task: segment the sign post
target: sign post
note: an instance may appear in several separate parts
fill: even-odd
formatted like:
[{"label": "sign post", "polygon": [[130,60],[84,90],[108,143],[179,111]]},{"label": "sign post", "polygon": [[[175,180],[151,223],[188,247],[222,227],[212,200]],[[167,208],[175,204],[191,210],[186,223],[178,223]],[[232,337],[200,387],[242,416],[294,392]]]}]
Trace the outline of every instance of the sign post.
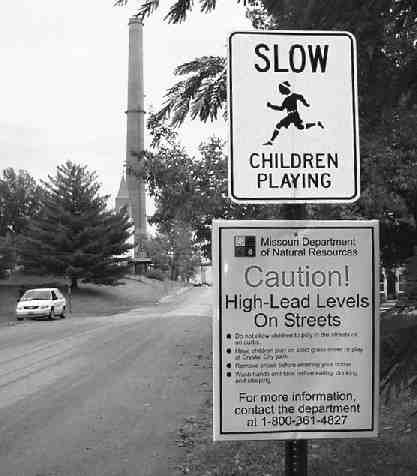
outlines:
[{"label": "sign post", "polygon": [[307,448],[307,440],[289,440],[285,442],[285,476],[307,476],[307,457],[308,453]]}]

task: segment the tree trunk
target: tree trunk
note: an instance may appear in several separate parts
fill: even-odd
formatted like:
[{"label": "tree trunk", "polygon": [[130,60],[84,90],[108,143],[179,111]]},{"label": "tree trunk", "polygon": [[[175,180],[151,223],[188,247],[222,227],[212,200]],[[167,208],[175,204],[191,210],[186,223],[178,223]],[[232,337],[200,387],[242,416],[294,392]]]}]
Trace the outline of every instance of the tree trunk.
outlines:
[{"label": "tree trunk", "polygon": [[74,277],[71,277],[71,288],[72,290],[77,289],[78,289],[78,279]]}]

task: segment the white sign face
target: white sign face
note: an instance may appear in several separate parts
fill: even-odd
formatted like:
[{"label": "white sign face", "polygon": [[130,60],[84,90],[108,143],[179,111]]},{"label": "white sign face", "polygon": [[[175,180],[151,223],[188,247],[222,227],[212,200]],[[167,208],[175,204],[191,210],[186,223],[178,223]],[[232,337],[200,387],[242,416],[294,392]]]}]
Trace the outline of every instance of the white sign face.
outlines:
[{"label": "white sign face", "polygon": [[216,293],[213,333],[214,417],[214,440],[261,439],[350,438],[377,436],[379,376],[379,242],[377,221],[222,221],[213,221],[213,253]]},{"label": "white sign face", "polygon": [[294,31],[253,31],[232,33],[229,38],[229,75],[228,102],[230,147],[229,156],[229,195],[232,200],[243,203],[275,203],[284,202],[301,203],[352,202],[359,198],[359,152],[355,37],[345,32]]}]

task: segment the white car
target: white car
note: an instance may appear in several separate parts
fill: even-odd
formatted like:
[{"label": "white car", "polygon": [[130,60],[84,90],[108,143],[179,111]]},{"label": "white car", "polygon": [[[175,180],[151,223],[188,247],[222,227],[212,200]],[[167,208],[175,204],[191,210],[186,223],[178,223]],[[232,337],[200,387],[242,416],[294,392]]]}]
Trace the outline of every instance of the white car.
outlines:
[{"label": "white car", "polygon": [[65,298],[58,288],[39,288],[26,291],[22,297],[18,301],[16,309],[16,316],[17,320],[22,320],[26,317],[30,317],[34,318],[39,317],[47,317],[50,319],[54,319],[56,315],[64,319],[66,310],[66,300]]}]

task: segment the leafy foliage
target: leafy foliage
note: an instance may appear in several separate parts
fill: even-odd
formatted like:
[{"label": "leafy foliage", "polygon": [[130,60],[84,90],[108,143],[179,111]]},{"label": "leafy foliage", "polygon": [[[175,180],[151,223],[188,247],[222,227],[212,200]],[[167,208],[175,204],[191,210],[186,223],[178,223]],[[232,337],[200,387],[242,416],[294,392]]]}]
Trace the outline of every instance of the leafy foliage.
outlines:
[{"label": "leafy foliage", "polygon": [[42,193],[41,187],[36,182],[34,178],[27,172],[23,170],[16,171],[12,168],[6,168],[3,172],[0,181],[0,236],[6,236],[9,232],[13,235],[17,235],[23,232],[27,225],[29,219],[34,216],[39,212]]},{"label": "leafy foliage", "polygon": [[411,109],[405,108],[399,108],[394,115],[391,134],[389,135],[391,156],[391,169],[386,172],[386,180],[396,192],[405,202],[416,223],[417,223],[417,138],[415,132],[415,126],[417,123],[417,106]]},{"label": "leafy foliage", "polygon": [[165,228],[167,232],[158,234],[154,237],[148,238],[144,245],[147,252],[151,259],[156,271],[162,271],[173,280],[177,280],[180,277],[183,281],[188,281],[195,273],[196,266],[200,262],[199,257],[194,244],[193,235],[191,228],[188,224],[173,219]]},{"label": "leafy foliage", "polygon": [[[413,0],[367,0],[358,5],[356,0],[334,0],[330,3],[326,0],[249,0],[236,3],[247,7],[247,14],[256,29],[294,29],[301,28],[323,30],[345,30],[353,32],[358,41],[360,112],[363,132],[367,128],[373,129],[383,119],[388,119],[392,109],[398,106],[401,101],[410,104],[416,104],[417,100],[417,20],[417,3]],[[226,102],[226,86],[225,59],[218,57],[202,57],[178,67],[175,72],[179,76],[190,75],[175,84],[167,91],[164,104],[159,114],[160,120],[170,117],[174,126],[180,125],[189,114],[191,118],[204,121],[217,119]],[[194,2],[187,0],[179,0],[172,3],[166,18],[170,22],[176,23],[184,21],[193,7]],[[146,16],[151,14],[160,6],[160,1],[145,1],[139,9],[139,14]],[[216,2],[200,0],[201,11],[210,12],[216,7]],[[193,65],[192,71],[187,67]]]},{"label": "leafy foliage", "polygon": [[[351,206],[310,207],[313,216],[326,209],[326,217],[368,217],[381,219],[382,253],[385,263],[395,263],[402,260],[416,240],[417,204],[417,178],[415,133],[417,96],[417,4],[414,0],[331,0],[248,0],[239,3],[247,7],[247,13],[254,27],[260,29],[306,29],[351,31],[358,40],[359,101],[360,109],[362,162],[361,167],[362,199]],[[176,71],[178,75],[188,74],[188,78],[181,80],[167,92],[163,109],[158,114],[159,121],[170,118],[173,125],[178,126],[189,116],[205,121],[216,119],[226,102],[225,87],[224,58],[212,58],[210,73],[207,75],[207,62],[204,56],[191,62],[193,69],[179,67]],[[207,230],[204,216],[210,221],[217,216],[229,217],[250,216],[254,207],[233,207],[225,196],[225,174],[218,168],[216,192],[211,195],[210,186],[200,186],[195,172],[199,168],[196,160],[183,157],[183,166],[189,160],[189,177],[181,177],[186,167],[180,167],[178,179],[187,181],[189,192],[181,213],[189,218],[200,241]],[[404,332],[391,348],[390,361],[383,369],[383,389],[403,389],[417,380],[415,332]],[[172,3],[166,20],[176,22],[184,21],[194,5],[192,1],[178,1]],[[153,169],[155,190],[163,184],[170,161],[169,154],[165,154],[163,163],[158,170]],[[202,164],[214,153],[221,169],[224,159],[217,156],[213,142],[209,153],[200,151]],[[168,205],[167,196],[159,192],[158,216],[163,217],[163,202]],[[216,8],[216,1],[199,3],[208,3],[205,12]],[[208,209],[207,214],[198,196],[205,196]],[[179,205],[181,200],[174,187],[172,198]],[[261,207],[256,214],[257,219],[263,217],[265,212]],[[170,171],[168,184],[175,175]],[[190,193],[197,188],[198,194]],[[160,2],[153,2],[156,8]],[[272,216],[278,216],[275,210]]]},{"label": "leafy foliage", "polygon": [[152,14],[159,6],[159,0],[146,0],[141,6],[137,12],[138,16],[148,16]]},{"label": "leafy foliage", "polygon": [[125,209],[118,213],[106,210],[106,197],[98,195],[100,187],[96,180],[96,173],[87,171],[87,168],[67,161],[64,165],[58,166],[56,176],[49,176],[49,182],[43,182],[45,191],[40,214],[32,219],[18,244],[19,257],[26,270],[43,274],[48,273],[60,276],[68,276],[75,287],[78,280],[100,284],[114,284],[127,273],[127,258],[122,256],[132,247],[126,242],[130,235],[130,223]]},{"label": "leafy foliage", "polygon": [[218,218],[269,218],[276,217],[280,210],[278,206],[264,207],[260,205],[235,205],[227,196],[227,159],[223,151],[224,145],[223,140],[213,137],[201,144],[199,148],[199,157],[190,157],[173,135],[169,133],[169,140],[165,140],[165,133],[170,130],[165,124],[161,126],[151,118],[149,124],[152,134],[158,138],[156,152],[147,154],[145,169],[149,192],[155,200],[156,210],[150,222],[156,224],[160,233],[169,234],[172,228],[172,224],[176,221],[189,224],[196,240],[202,247],[205,256],[209,257],[211,252],[211,224],[213,219]]},{"label": "leafy foliage", "polygon": [[383,357],[381,364],[381,391],[386,399],[400,395],[401,392],[411,390],[416,396],[417,392],[417,326],[399,329],[386,336],[383,336],[381,353]]},{"label": "leafy foliage", "polygon": [[[167,14],[164,19],[171,23],[180,23],[186,20],[188,15],[192,10],[194,6],[194,0],[173,0],[173,2],[170,6]],[[160,0],[143,0],[136,14],[143,17],[150,16],[160,5]],[[208,13],[214,10],[217,4],[217,0],[199,0],[200,11],[204,13]],[[123,6],[127,4],[129,0],[116,0],[114,5],[119,6]],[[240,4],[245,6],[253,2],[253,0],[235,0]]]},{"label": "leafy foliage", "polygon": [[170,268],[170,259],[169,255],[170,249],[170,245],[166,236],[160,233],[155,236],[147,238],[144,242],[144,248],[146,251],[148,256],[151,258],[154,269],[165,274],[165,276],[168,276]]},{"label": "leafy foliage", "polygon": [[8,274],[13,268],[15,263],[15,247],[10,236],[6,237],[0,237],[0,278],[5,278]]},{"label": "leafy foliage", "polygon": [[170,230],[167,234],[172,253],[170,267],[171,265],[171,280],[177,280],[179,276],[183,280],[188,282],[194,275],[196,267],[199,263],[199,258],[195,249],[192,230],[190,224],[174,220]]},{"label": "leafy foliage", "polygon": [[151,269],[145,272],[145,276],[150,279],[155,279],[160,281],[164,281],[166,278],[166,276],[164,272],[159,269]]},{"label": "leafy foliage", "polygon": [[175,127],[181,125],[189,114],[193,120],[197,118],[203,121],[217,119],[219,113],[226,101],[226,68],[225,59],[221,57],[208,56],[210,57],[201,57],[177,67],[173,74],[181,76],[188,75],[188,77],[178,82],[169,89],[166,94],[163,106],[159,112],[155,115],[154,119],[161,123],[166,119],[170,118],[171,125]]}]

